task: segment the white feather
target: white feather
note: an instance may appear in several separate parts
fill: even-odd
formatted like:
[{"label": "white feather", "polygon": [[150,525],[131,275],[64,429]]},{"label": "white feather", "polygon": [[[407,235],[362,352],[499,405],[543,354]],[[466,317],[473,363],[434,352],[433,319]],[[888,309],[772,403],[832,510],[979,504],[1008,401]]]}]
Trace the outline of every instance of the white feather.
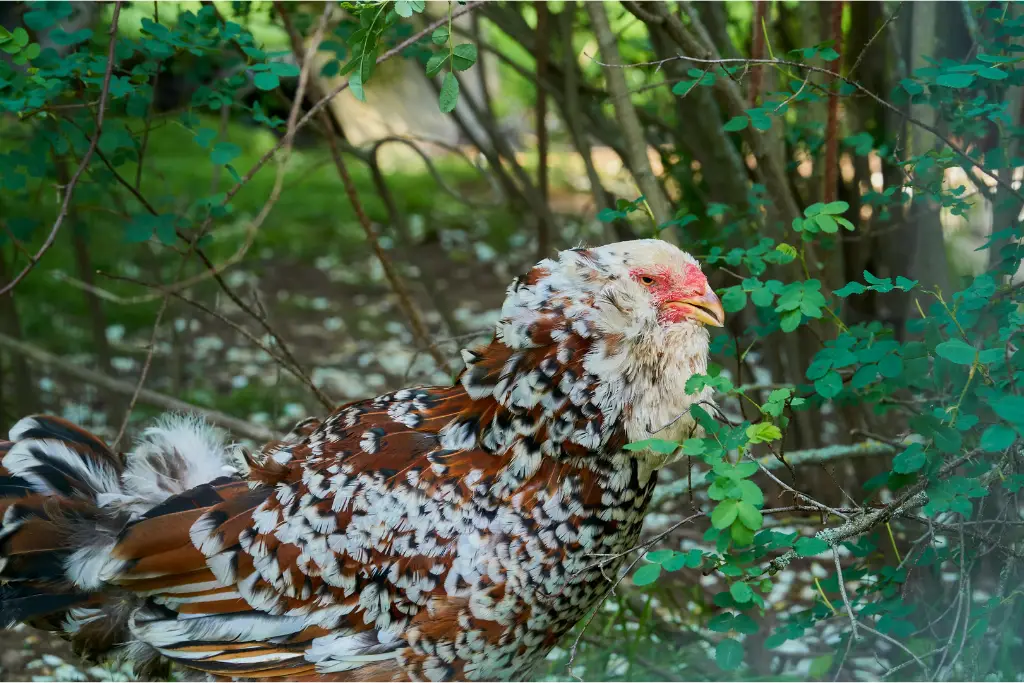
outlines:
[{"label": "white feather", "polygon": [[65,572],[69,580],[79,587],[89,590],[99,589],[108,581],[119,573],[127,565],[125,561],[114,558],[112,554],[115,543],[105,545],[80,548],[71,553],[65,560]]},{"label": "white feather", "polygon": [[[2,460],[2,465],[13,475],[24,479],[39,493],[54,495],[59,494],[43,478],[32,472],[33,467],[47,467],[47,462],[39,459],[41,455],[54,460],[76,476],[92,492],[99,494],[113,494],[118,492],[120,488],[117,473],[104,461],[82,456],[79,452],[59,441],[52,439],[29,439],[16,442]],[[12,437],[21,435],[31,428],[34,420],[27,418],[18,422],[11,430]]]}]

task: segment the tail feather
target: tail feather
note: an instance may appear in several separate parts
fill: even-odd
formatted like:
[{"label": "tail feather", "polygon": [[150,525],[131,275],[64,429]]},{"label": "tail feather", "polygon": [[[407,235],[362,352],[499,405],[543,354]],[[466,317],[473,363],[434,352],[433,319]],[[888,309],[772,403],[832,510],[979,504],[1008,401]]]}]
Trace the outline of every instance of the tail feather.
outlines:
[{"label": "tail feather", "polygon": [[170,415],[148,430],[127,458],[114,453],[100,438],[59,417],[33,416],[20,420],[10,431],[10,441],[0,440],[0,629],[19,622],[62,633],[81,653],[97,655],[130,641],[130,616],[145,600],[110,583],[138,561],[115,558],[113,550],[135,521],[200,508],[223,500],[211,486],[229,484],[244,466],[233,459],[221,433],[194,417]]},{"label": "tail feather", "polygon": [[51,416],[32,416],[20,420],[10,431],[10,444],[3,456],[2,465],[8,476],[28,485],[37,493],[82,498],[95,501],[98,494],[118,492],[123,464],[102,441],[90,433],[63,419]]}]

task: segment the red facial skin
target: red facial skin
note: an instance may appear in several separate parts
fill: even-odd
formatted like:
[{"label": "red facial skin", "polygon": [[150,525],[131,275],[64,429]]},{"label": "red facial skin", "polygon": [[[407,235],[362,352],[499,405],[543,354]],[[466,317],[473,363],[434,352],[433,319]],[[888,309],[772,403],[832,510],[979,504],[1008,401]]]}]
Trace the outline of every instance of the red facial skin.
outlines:
[{"label": "red facial skin", "polygon": [[666,266],[661,266],[631,269],[630,275],[638,283],[650,290],[652,298],[659,311],[659,321],[663,324],[679,323],[693,318],[694,307],[684,304],[665,305],[671,303],[702,295],[710,288],[707,279],[698,266],[687,264],[683,272]]}]

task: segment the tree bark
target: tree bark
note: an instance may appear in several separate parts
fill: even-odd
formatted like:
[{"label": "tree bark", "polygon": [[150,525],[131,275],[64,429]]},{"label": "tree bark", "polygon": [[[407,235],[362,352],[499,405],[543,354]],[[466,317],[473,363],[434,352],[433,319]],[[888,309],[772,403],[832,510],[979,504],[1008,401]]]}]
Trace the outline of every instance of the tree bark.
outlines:
[{"label": "tree bark", "polygon": [[[604,70],[612,103],[626,143],[626,154],[630,159],[634,177],[640,190],[644,195],[652,211],[656,225],[662,225],[671,219],[673,212],[667,197],[654,173],[647,154],[648,146],[636,110],[631,102],[616,38],[612,32],[604,4],[599,2],[587,2],[586,6],[599,47],[601,58],[605,65]],[[670,233],[665,233],[663,238],[674,242]]]},{"label": "tree bark", "polygon": [[[915,193],[908,217],[908,240],[912,256],[908,277],[921,281],[921,289],[937,289],[949,294],[951,279],[940,216],[941,205],[922,193]],[[926,56],[934,57],[938,55],[937,35],[938,3],[934,0],[922,0],[910,4],[911,31],[909,57],[911,71],[929,66]],[[936,141],[932,134],[911,125],[907,132],[909,140],[908,151],[910,156],[923,155],[936,146]],[[910,105],[911,116],[929,125],[936,126],[938,111],[930,102]],[[914,305],[912,301],[907,301],[908,306]]]}]

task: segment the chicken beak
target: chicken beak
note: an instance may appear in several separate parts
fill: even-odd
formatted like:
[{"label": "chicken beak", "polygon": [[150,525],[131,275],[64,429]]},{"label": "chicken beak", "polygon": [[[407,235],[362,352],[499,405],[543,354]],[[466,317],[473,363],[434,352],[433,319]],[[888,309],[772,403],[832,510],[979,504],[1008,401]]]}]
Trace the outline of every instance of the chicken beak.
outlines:
[{"label": "chicken beak", "polygon": [[684,304],[690,306],[692,310],[691,317],[703,324],[718,327],[724,326],[724,311],[721,302],[709,286],[703,295],[685,298],[673,303]]}]

